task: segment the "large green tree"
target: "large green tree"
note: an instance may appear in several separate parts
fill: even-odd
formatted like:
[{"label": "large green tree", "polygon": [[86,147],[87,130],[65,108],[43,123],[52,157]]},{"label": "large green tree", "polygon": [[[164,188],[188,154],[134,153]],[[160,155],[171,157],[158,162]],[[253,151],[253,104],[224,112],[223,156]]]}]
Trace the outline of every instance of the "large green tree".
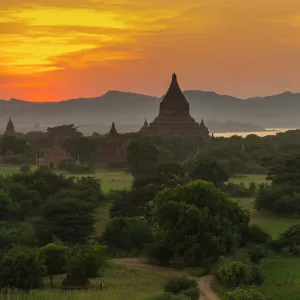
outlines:
[{"label": "large green tree", "polygon": [[154,238],[154,245],[170,255],[169,260],[172,257],[179,257],[188,263],[199,264],[206,260],[215,260],[218,256],[227,254],[230,250],[238,245],[241,240],[241,236],[247,231],[248,225],[250,218],[239,206],[228,199],[226,195],[219,190],[215,188],[213,184],[199,180],[171,189],[166,189],[162,191],[155,197],[152,218],[152,226]]},{"label": "large green tree", "polygon": [[159,151],[155,145],[146,140],[137,140],[130,143],[127,148],[127,161],[131,171],[134,177],[139,175],[146,174],[150,173],[155,165],[158,161],[159,155]]},{"label": "large green tree", "polygon": [[51,198],[41,209],[41,218],[35,222],[35,231],[40,245],[42,245],[53,242],[53,236],[58,238],[62,241],[68,244],[73,244],[82,243],[87,240],[94,230],[94,212],[95,206],[89,203],[76,198]]},{"label": "large green tree", "polygon": [[189,174],[192,180],[200,179],[206,181],[211,182],[217,187],[221,187],[229,178],[229,173],[218,161],[218,160],[208,157],[201,156],[188,162],[187,165],[189,169]]}]

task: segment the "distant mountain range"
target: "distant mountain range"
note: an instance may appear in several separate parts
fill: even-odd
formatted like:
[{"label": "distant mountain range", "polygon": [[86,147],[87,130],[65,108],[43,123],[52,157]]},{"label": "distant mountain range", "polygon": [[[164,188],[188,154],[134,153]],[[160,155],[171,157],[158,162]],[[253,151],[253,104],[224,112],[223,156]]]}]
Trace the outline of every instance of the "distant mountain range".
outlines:
[{"label": "distant mountain range", "polygon": [[[145,117],[151,122],[158,113],[161,98],[140,94],[116,91],[109,91],[101,96],[93,98],[84,98],[74,99],[58,102],[32,102],[13,99],[6,101],[0,99],[0,125],[4,126],[11,115],[17,129],[22,128],[32,129],[36,123],[35,128],[44,128],[48,126],[62,124],[73,123],[81,127],[96,127],[99,125],[109,125],[113,120],[120,126],[127,125],[137,129],[143,124]],[[208,92],[196,90],[187,90],[184,93],[190,104],[191,115],[200,123],[202,117],[207,124],[209,121],[226,122],[235,122],[253,124],[258,124],[266,128],[296,128],[300,127],[300,94],[295,94],[287,92],[282,94],[257,98],[250,98],[245,100],[230,96],[220,95],[214,92]]]}]

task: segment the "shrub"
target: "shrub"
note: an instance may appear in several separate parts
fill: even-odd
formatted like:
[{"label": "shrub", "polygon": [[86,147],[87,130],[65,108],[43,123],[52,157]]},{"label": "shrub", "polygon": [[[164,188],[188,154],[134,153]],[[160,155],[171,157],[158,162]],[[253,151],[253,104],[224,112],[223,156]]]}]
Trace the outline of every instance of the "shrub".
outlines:
[{"label": "shrub", "polygon": [[242,262],[238,261],[233,261],[225,263],[218,267],[216,274],[218,280],[224,285],[230,287],[236,287],[243,284],[247,284],[249,283],[251,274],[249,274],[249,270],[247,265]]},{"label": "shrub", "polygon": [[256,244],[266,244],[270,242],[271,240],[271,239],[270,235],[263,230],[260,226],[256,225],[250,225],[248,228],[247,236],[246,240],[248,240],[245,242]]},{"label": "shrub", "polygon": [[145,245],[152,241],[152,235],[151,230],[146,221],[141,219],[137,217],[126,217],[124,218],[120,217],[113,219],[109,222],[103,235],[103,239],[109,247],[115,249],[128,251],[143,250]]},{"label": "shrub", "polygon": [[20,250],[15,249],[10,251],[7,255],[3,257],[0,263],[0,286],[8,286],[18,288],[23,290],[27,290],[39,288],[42,286],[43,275],[45,275],[45,267],[42,262],[37,256],[35,252],[31,251],[24,251],[24,249]]},{"label": "shrub", "polygon": [[181,295],[186,296],[188,299],[193,300],[198,300],[198,299],[200,296],[200,292],[198,287],[192,287],[190,288],[182,291],[178,294]]},{"label": "shrub", "polygon": [[265,247],[261,245],[253,245],[248,249],[249,257],[252,263],[258,263],[266,256],[267,252]]},{"label": "shrub", "polygon": [[250,277],[249,284],[256,285],[258,286],[263,284],[264,280],[264,278],[260,267],[255,265],[251,267],[250,273],[251,273]]},{"label": "shrub", "polygon": [[197,278],[203,277],[204,276],[208,274],[209,272],[208,268],[204,267],[190,267],[192,268],[187,268],[186,270],[190,276]]},{"label": "shrub", "polygon": [[224,300],[266,300],[266,297],[261,293],[253,289],[244,289],[238,288],[234,290],[226,292],[224,296]]},{"label": "shrub", "polygon": [[198,285],[196,281],[193,279],[189,278],[186,276],[175,276],[168,279],[164,286],[164,291],[167,292],[174,294],[178,294],[191,288],[193,288],[198,289]]},{"label": "shrub", "polygon": [[30,172],[31,168],[32,167],[28,164],[24,164],[20,166],[20,172],[26,175]]},{"label": "shrub", "polygon": [[86,245],[77,247],[70,253],[67,264],[67,273],[76,278],[77,277],[82,277],[93,278],[97,277],[99,269],[105,267],[106,263],[106,247],[98,244],[90,244]]}]

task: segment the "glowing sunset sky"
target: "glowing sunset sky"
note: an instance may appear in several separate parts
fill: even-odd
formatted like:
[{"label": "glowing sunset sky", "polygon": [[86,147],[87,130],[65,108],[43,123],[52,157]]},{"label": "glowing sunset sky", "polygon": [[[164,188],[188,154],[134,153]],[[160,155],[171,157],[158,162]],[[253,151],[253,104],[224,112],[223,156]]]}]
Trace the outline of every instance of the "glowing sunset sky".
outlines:
[{"label": "glowing sunset sky", "polygon": [[182,89],[213,90],[217,92],[244,97],[278,93],[288,90],[300,92],[300,0],[294,0],[108,0],[0,0],[0,99],[14,98],[38,101],[54,101],[79,97],[99,96],[110,89],[128,91],[160,96],[165,92],[173,72],[177,73]]}]

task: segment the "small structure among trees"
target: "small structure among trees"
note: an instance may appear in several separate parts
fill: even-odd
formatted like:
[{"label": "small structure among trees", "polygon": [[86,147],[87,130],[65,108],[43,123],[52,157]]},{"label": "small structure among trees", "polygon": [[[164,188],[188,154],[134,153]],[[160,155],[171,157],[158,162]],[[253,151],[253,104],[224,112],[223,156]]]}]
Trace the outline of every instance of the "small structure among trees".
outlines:
[{"label": "small structure among trees", "polygon": [[95,168],[105,168],[124,167],[126,160],[126,151],[120,134],[117,132],[114,121],[111,128],[109,132],[105,137],[103,143],[100,147],[96,152],[92,161],[92,166]]},{"label": "small structure among trees", "polygon": [[60,143],[58,136],[55,137],[55,138],[53,147],[49,150],[45,152],[44,153],[44,158],[40,163],[41,165],[45,165],[52,169],[55,168],[57,169],[60,162],[64,160],[68,157],[66,152],[63,149]]}]

